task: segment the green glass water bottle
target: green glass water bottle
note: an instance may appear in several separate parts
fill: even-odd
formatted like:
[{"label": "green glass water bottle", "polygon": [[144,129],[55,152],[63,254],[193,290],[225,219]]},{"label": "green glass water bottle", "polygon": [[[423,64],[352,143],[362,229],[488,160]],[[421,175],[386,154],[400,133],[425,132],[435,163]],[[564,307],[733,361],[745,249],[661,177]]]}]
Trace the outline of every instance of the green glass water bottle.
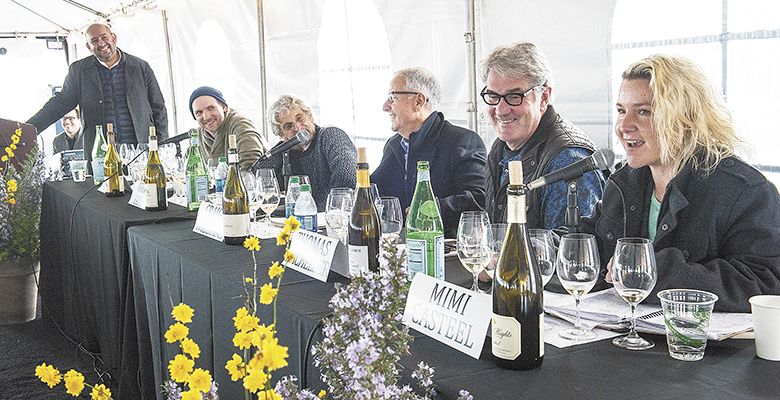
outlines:
[{"label": "green glass water bottle", "polygon": [[444,280],[444,229],[441,214],[430,181],[430,170],[428,161],[418,161],[417,182],[406,224],[407,270],[410,280],[416,273],[421,272],[438,279]]}]

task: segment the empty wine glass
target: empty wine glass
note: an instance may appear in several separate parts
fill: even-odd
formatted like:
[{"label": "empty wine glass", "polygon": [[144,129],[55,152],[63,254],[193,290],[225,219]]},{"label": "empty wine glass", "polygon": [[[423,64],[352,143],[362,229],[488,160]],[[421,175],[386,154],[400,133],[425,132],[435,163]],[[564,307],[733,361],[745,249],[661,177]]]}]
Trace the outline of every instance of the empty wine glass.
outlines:
[{"label": "empty wine glass", "polygon": [[490,225],[491,235],[490,245],[491,253],[491,262],[485,267],[485,271],[492,279],[497,263],[506,235],[508,225],[505,223],[494,223]]},{"label": "empty wine glass", "polygon": [[478,278],[479,274],[491,260],[492,254],[490,243],[492,239],[489,220],[487,214],[481,211],[468,211],[461,214],[458,226],[457,239],[457,250],[459,259],[461,263],[473,276],[473,283],[471,290],[476,292],[485,293],[478,288]]},{"label": "empty wine glass", "polygon": [[347,229],[353,204],[353,191],[349,188],[332,188],[330,191],[326,200],[325,213],[326,221],[328,232],[338,238],[343,244],[347,245]]},{"label": "empty wine glass", "polygon": [[595,284],[599,275],[600,261],[595,237],[589,234],[573,233],[564,235],[561,240],[557,258],[556,270],[562,286],[575,298],[576,310],[576,321],[574,327],[560,332],[559,336],[571,340],[589,340],[597,337],[596,333],[583,328],[580,322],[580,307],[581,297],[589,292]]},{"label": "empty wine glass", "polygon": [[380,197],[378,210],[381,226],[382,242],[388,242],[394,244],[398,243],[399,238],[403,222],[403,213],[398,197],[384,196]]},{"label": "empty wine glass", "polygon": [[631,312],[630,329],[628,336],[615,338],[613,342],[616,346],[632,350],[645,350],[653,347],[654,343],[639,336],[635,329],[635,311],[637,304],[644,300],[654,287],[657,280],[657,270],[652,242],[644,238],[629,238],[618,238],[612,262],[612,275],[614,286],[618,294],[629,303]]},{"label": "empty wine glass", "polygon": [[543,281],[543,288],[549,282],[555,272],[556,250],[554,243],[552,231],[545,229],[529,229],[529,234],[531,243],[537,258],[538,264]]},{"label": "empty wine glass", "polygon": [[376,183],[372,183],[371,182],[369,191],[370,191],[371,198],[377,208],[378,209],[380,205],[380,195],[377,184]]},{"label": "empty wine glass", "polygon": [[275,173],[274,169],[257,169],[255,176],[255,190],[259,204],[259,208],[264,212],[263,224],[263,228],[266,232],[270,227],[270,216],[272,212],[276,210],[280,202],[280,194],[278,182]]},{"label": "empty wine glass", "polygon": [[242,182],[243,182],[246,192],[248,198],[250,214],[250,221],[253,222],[256,220],[256,214],[259,208],[259,198],[258,193],[256,189],[256,180],[255,176],[248,170],[241,170],[240,173]]}]

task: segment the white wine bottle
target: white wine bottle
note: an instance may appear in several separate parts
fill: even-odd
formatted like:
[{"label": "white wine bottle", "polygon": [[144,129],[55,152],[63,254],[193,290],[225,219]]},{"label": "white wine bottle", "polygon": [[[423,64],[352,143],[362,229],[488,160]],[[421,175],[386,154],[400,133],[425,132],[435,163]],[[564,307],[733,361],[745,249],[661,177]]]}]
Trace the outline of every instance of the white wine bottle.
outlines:
[{"label": "white wine bottle", "polygon": [[115,134],[113,130],[113,124],[109,123],[107,126],[107,131],[108,147],[104,161],[104,173],[107,180],[108,186],[106,194],[107,197],[116,197],[123,196],[125,191],[124,184],[124,178],[122,174],[122,163],[115,145]]},{"label": "white wine bottle", "polygon": [[159,211],[166,210],[168,206],[166,188],[166,175],[158,153],[158,148],[156,130],[154,126],[149,126],[149,140],[148,144],[149,150],[149,155],[146,167],[146,173],[144,179],[146,206],[146,210],[153,211]]},{"label": "white wine bottle", "polygon": [[370,179],[365,148],[358,148],[358,158],[356,175],[357,185],[348,231],[349,269],[350,277],[379,271],[379,262],[381,227],[375,204],[370,193]]},{"label": "white wine bottle", "polygon": [[507,233],[499,257],[494,276],[492,294],[493,311],[491,323],[492,339],[492,352],[499,367],[519,370],[535,368],[542,364],[544,352],[544,342],[543,338],[544,324],[542,278],[526,227],[525,188],[522,183],[522,161],[511,161],[509,165],[509,185],[507,191]]},{"label": "white wine bottle", "polygon": [[231,245],[241,245],[249,235],[250,219],[249,199],[244,185],[239,172],[238,157],[235,135],[228,135],[228,172],[224,187],[222,204],[223,208],[223,213],[224,243]]}]

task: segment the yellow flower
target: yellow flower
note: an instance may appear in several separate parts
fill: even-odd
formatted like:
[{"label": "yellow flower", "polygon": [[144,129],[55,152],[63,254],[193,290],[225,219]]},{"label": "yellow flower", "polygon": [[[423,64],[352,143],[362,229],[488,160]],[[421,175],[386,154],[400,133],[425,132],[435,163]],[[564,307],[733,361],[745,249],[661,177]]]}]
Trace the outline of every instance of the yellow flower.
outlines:
[{"label": "yellow flower", "polygon": [[231,377],[232,381],[236,381],[242,378],[246,375],[246,365],[242,359],[239,355],[234,353],[231,360],[228,360],[225,367],[229,373]]},{"label": "yellow flower", "polygon": [[253,279],[249,277],[245,277],[245,282],[247,283],[251,283],[249,284],[253,283]]},{"label": "yellow flower", "polygon": [[16,180],[12,179],[11,179],[7,181],[8,192],[16,192],[17,190],[17,184]]},{"label": "yellow flower", "polygon": [[111,391],[103,384],[99,384],[94,386],[91,392],[91,400],[107,400],[111,399]]},{"label": "yellow flower", "polygon": [[279,276],[284,272],[284,268],[278,263],[280,262],[274,262],[269,269],[268,273],[270,278],[273,279]]},{"label": "yellow flower", "polygon": [[287,227],[285,226],[278,235],[276,239],[277,239],[277,245],[280,246],[284,246],[290,238],[291,234]]},{"label": "yellow flower", "polygon": [[284,229],[288,230],[290,233],[294,232],[298,230],[300,226],[300,223],[298,219],[294,216],[289,216],[285,221],[283,230]]},{"label": "yellow flower", "polygon": [[260,302],[267,305],[271,303],[275,297],[278,291],[278,288],[273,288],[272,283],[267,283],[261,287],[261,291]]},{"label": "yellow flower", "polygon": [[245,307],[241,307],[236,310],[236,317],[233,318],[235,322],[238,318],[240,318],[249,315],[249,312],[247,308]]},{"label": "yellow flower", "polygon": [[9,146],[12,150],[16,150],[17,148],[16,144],[13,144],[13,143]]},{"label": "yellow flower", "polygon": [[283,398],[274,390],[276,389],[267,389],[269,390],[262,391],[258,393],[258,400],[283,400]]},{"label": "yellow flower", "polygon": [[241,332],[247,332],[257,328],[259,324],[259,318],[255,316],[251,315],[246,315],[248,316],[238,317],[234,318],[234,324],[237,330]]},{"label": "yellow flower", "polygon": [[186,338],[181,341],[182,352],[189,355],[194,359],[198,358],[200,354],[200,349],[198,344],[193,340],[189,338]]},{"label": "yellow flower", "polygon": [[238,332],[234,336],[233,341],[233,345],[241,349],[247,349],[251,347],[252,341],[252,333]]},{"label": "yellow flower", "polygon": [[188,305],[183,303],[179,303],[179,305],[175,306],[172,311],[172,315],[175,320],[182,323],[188,323],[192,322],[192,318],[194,315],[194,310]]},{"label": "yellow flower", "polygon": [[322,399],[323,398],[325,397],[327,393],[326,392],[325,390],[320,390],[317,396]]},{"label": "yellow flower", "polygon": [[185,382],[188,378],[194,367],[194,360],[193,360],[182,354],[177,354],[174,359],[169,362],[168,368],[171,378],[172,379],[177,382]]},{"label": "yellow flower", "polygon": [[10,147],[6,147],[5,150],[8,156],[9,157],[13,158],[14,156],[14,154],[11,148]]},{"label": "yellow flower", "polygon": [[288,249],[286,249],[284,255],[284,260],[289,263],[290,263],[295,260],[295,256],[293,252]]},{"label": "yellow flower", "polygon": [[256,329],[252,333],[252,345],[259,348],[263,347],[265,341],[273,337],[274,331],[274,326],[273,324],[269,326],[261,325]]},{"label": "yellow flower", "polygon": [[180,340],[185,338],[188,336],[189,330],[185,325],[180,322],[171,325],[164,335],[168,343],[173,343]]},{"label": "yellow flower", "polygon": [[7,155],[3,155],[0,159],[1,161],[6,162],[10,159],[9,158]]},{"label": "yellow flower", "polygon": [[198,368],[196,368],[187,381],[187,382],[191,390],[195,390],[202,393],[210,391],[211,385],[211,376],[209,371]]},{"label": "yellow flower", "polygon": [[251,251],[259,251],[260,249],[259,239],[254,236],[250,236],[244,241],[243,245],[245,248]]},{"label": "yellow flower", "polygon": [[61,382],[62,377],[60,373],[57,369],[52,366],[45,363],[43,363],[36,367],[35,374],[41,381],[45,383],[51,388],[52,388]]},{"label": "yellow flower", "polygon": [[243,380],[243,385],[245,389],[252,393],[257,393],[257,391],[264,387],[268,381],[269,377],[266,373],[261,370],[255,370],[250,372]]},{"label": "yellow flower", "polygon": [[258,352],[257,355],[260,355],[262,364],[270,371],[276,370],[284,367],[288,365],[286,360],[288,357],[288,347],[279,345],[277,338],[273,338],[265,342],[261,352]]},{"label": "yellow flower", "polygon": [[14,205],[16,204],[16,200],[13,198],[9,198],[7,201],[9,204]]},{"label": "yellow flower", "polygon": [[195,390],[190,389],[181,393],[181,400],[202,400],[202,396],[201,393]]},{"label": "yellow flower", "polygon": [[67,393],[77,398],[81,393],[85,386],[84,383],[84,377],[81,373],[72,369],[64,374],[64,380]]}]

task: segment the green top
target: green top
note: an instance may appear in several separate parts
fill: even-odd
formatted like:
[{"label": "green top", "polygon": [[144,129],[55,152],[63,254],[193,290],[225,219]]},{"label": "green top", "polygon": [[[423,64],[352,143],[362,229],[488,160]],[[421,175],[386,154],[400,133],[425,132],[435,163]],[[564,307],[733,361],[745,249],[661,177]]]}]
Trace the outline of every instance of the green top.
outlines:
[{"label": "green top", "polygon": [[658,217],[660,212],[661,204],[656,198],[654,192],[650,197],[650,206],[648,218],[648,235],[650,240],[654,241],[656,234]]}]

